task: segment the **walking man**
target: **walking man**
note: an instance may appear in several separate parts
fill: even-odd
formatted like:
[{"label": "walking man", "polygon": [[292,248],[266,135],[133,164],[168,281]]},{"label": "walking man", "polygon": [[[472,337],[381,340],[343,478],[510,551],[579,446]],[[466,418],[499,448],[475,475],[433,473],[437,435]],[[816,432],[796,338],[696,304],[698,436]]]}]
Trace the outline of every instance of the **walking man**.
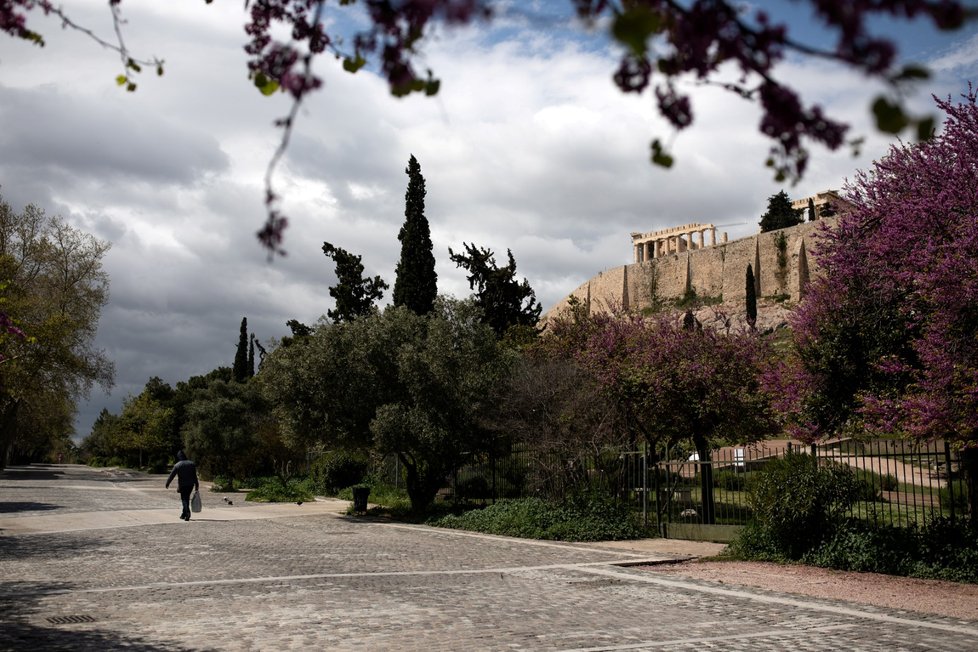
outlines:
[{"label": "walking man", "polygon": [[166,482],[166,488],[169,488],[171,482],[175,476],[177,477],[178,491],[180,495],[182,503],[182,513],[180,518],[188,522],[191,516],[190,503],[191,493],[199,490],[199,481],[197,475],[195,463],[187,459],[182,450],[177,453],[178,461],[174,466]]}]

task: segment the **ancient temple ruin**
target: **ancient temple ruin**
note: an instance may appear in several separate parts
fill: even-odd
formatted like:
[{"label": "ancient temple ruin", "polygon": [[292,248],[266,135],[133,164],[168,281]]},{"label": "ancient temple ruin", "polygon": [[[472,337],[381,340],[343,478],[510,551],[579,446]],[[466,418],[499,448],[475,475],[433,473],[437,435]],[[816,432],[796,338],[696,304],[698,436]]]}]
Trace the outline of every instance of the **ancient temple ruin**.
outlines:
[{"label": "ancient temple ruin", "polygon": [[[633,250],[633,259],[635,263],[644,262],[672,254],[695,250],[717,245],[717,234],[716,227],[712,224],[691,223],[681,226],[668,228],[652,232],[635,232],[631,234]],[[721,243],[727,242],[727,234],[723,233],[721,237]],[[707,245],[707,234],[709,234],[709,245]]]}]

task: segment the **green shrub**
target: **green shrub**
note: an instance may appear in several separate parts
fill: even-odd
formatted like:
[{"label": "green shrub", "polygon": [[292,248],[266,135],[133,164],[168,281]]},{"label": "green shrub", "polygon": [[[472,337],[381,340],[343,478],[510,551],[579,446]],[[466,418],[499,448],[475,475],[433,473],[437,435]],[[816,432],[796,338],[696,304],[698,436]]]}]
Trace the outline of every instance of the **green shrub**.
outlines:
[{"label": "green shrub", "polygon": [[[368,502],[376,506],[369,510],[374,513],[381,512],[398,517],[409,515],[411,506],[409,496],[404,488],[398,488],[382,483],[374,483],[370,484],[370,491]],[[349,513],[352,513],[352,503],[353,499],[352,486],[341,489],[337,494],[337,498],[351,501]]]},{"label": "green shrub", "polygon": [[853,472],[856,478],[858,488],[857,491],[857,500],[868,502],[879,502],[884,501],[881,494],[882,488],[881,483],[882,477],[871,471],[864,469],[853,468]]},{"label": "green shrub", "polygon": [[613,498],[599,495],[582,495],[558,503],[532,498],[500,501],[486,508],[469,511],[459,515],[448,515],[429,522],[437,526],[533,539],[576,541],[588,541],[630,539],[642,537],[645,533],[638,523],[635,515],[626,505],[616,502]]},{"label": "green shrub", "polygon": [[721,470],[713,475],[713,482],[715,487],[730,491],[744,491],[747,485],[749,474],[743,471]]},{"label": "green shrub", "polygon": [[305,480],[291,479],[285,484],[277,476],[266,479],[259,485],[246,494],[245,500],[255,502],[295,502],[312,500],[314,496],[309,487],[309,482]]},{"label": "green shrub", "polygon": [[965,582],[978,583],[978,529],[968,518],[951,519],[944,517],[931,520],[918,534],[919,555],[916,564],[909,574],[916,577]]},{"label": "green shrub", "polygon": [[806,454],[791,453],[782,458],[770,461],[762,471],[753,474],[748,484],[748,503],[755,520],[741,533],[740,541],[733,544],[736,553],[749,558],[774,558],[799,559],[807,552],[832,536],[835,529],[858,498],[862,489],[852,470],[847,466],[832,462],[819,464],[816,459]]},{"label": "green shrub", "polygon": [[492,497],[492,491],[488,481],[482,476],[472,476],[456,483],[455,488],[455,494],[458,499],[463,500],[484,500]]},{"label": "green shrub", "polygon": [[353,485],[362,481],[366,475],[369,467],[369,459],[365,454],[343,450],[335,450],[323,454],[311,465],[310,472],[316,491],[324,495],[334,495],[342,489]]},{"label": "green shrub", "polygon": [[234,486],[233,479],[222,476],[215,476],[212,480],[211,492],[217,492],[228,493],[238,491]]},{"label": "green shrub", "polygon": [[978,534],[966,519],[951,520],[943,517],[932,520],[922,527],[874,526],[864,521],[849,519],[836,529],[831,537],[805,555],[803,561],[814,565],[842,570],[883,573],[962,582],[978,582]]},{"label": "green shrub", "polygon": [[813,565],[841,570],[905,575],[909,574],[919,551],[916,533],[913,529],[890,526],[874,526],[864,521],[850,519],[837,527],[830,538],[804,556],[802,561]]},{"label": "green shrub", "polygon": [[940,502],[942,509],[949,510],[953,508],[954,512],[958,514],[965,514],[968,510],[968,501],[967,486],[964,480],[958,479],[950,482],[947,487],[941,488],[939,492]]}]

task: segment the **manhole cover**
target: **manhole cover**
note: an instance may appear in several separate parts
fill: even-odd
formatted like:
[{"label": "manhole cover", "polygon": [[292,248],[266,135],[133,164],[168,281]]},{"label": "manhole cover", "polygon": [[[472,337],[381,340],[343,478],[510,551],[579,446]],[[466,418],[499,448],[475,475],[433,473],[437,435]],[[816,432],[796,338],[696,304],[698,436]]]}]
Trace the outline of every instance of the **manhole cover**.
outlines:
[{"label": "manhole cover", "polygon": [[71,615],[67,616],[59,616],[46,618],[49,623],[58,625],[63,624],[72,624],[96,622],[94,617],[87,615]]}]

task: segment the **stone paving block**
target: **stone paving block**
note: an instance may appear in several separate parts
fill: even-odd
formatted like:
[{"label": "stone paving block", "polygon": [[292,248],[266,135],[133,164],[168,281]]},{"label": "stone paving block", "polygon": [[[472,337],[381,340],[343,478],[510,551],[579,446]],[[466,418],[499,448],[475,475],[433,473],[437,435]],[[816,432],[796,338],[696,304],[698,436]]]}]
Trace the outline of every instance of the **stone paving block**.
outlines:
[{"label": "stone paving block", "polygon": [[[978,624],[725,585],[657,576],[637,567],[612,565],[641,557],[637,552],[583,544],[545,543],[343,517],[334,514],[282,515],[272,507],[247,519],[159,523],[33,534],[0,535],[0,649],[268,650],[272,649],[385,650],[752,650],[974,650]],[[158,478],[129,478],[133,489],[113,489],[117,477],[68,466],[45,472],[0,475],[0,514],[19,519],[46,518],[60,510],[67,515],[99,510],[108,513],[173,505],[173,497],[158,492]]]}]

